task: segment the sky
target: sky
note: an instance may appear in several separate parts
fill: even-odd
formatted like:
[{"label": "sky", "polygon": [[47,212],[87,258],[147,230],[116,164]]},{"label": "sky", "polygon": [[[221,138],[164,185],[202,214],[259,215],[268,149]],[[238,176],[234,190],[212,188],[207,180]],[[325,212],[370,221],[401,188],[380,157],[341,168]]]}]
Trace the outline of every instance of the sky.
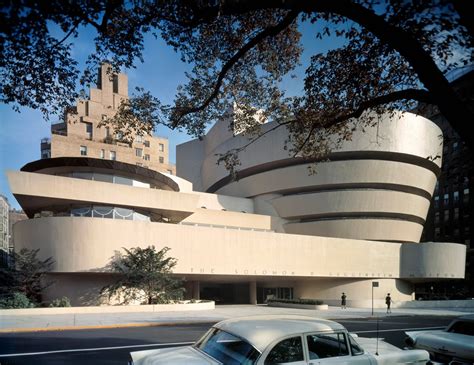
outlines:
[{"label": "sky", "polygon": [[[50,136],[50,128],[51,122],[57,122],[54,118],[49,122],[44,119],[41,112],[24,107],[20,109],[20,113],[13,111],[10,105],[0,104],[0,194],[6,196],[12,208],[21,209],[11,193],[5,173],[6,170],[18,170],[27,163],[40,158],[40,139]],[[121,70],[129,76],[129,95],[137,87],[142,87],[166,103],[172,103],[178,85],[186,82],[185,72],[191,69],[191,65],[184,64],[176,53],[160,39],[156,39],[151,35],[146,37],[145,43],[144,62],[137,61],[135,69]],[[300,26],[304,51],[301,58],[301,66],[296,71],[297,78],[286,78],[282,83],[282,88],[290,95],[295,95],[301,92],[303,85],[302,81],[304,74],[305,66],[313,54],[326,51],[338,43],[330,39],[320,41],[315,38],[315,26],[306,23]],[[88,54],[93,47],[93,33],[85,28],[74,41],[73,50],[74,57],[83,65]],[[170,143],[170,163],[176,163],[176,145],[192,139],[184,132],[173,131],[162,127],[155,131],[155,135],[168,138]]]}]

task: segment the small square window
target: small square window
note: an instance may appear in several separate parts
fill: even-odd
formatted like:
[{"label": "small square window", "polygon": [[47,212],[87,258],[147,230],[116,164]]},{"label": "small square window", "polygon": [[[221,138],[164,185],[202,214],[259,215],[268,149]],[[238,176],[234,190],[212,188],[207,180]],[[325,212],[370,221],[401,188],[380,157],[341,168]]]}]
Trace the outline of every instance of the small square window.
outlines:
[{"label": "small square window", "polygon": [[443,204],[446,205],[450,204],[449,203],[449,194],[445,193],[447,194],[444,194],[443,200]]},{"label": "small square window", "polygon": [[160,143],[159,146],[159,150],[160,152],[164,152],[164,144]]},{"label": "small square window", "polygon": [[146,147],[150,147],[150,143],[147,139],[145,142],[144,140],[144,146]]},{"label": "small square window", "polygon": [[136,135],[135,140],[137,143],[143,143],[143,136],[139,135]]},{"label": "small square window", "polygon": [[159,159],[159,163],[164,163],[164,157],[160,156]]},{"label": "small square window", "polygon": [[80,155],[83,156],[87,156],[87,146],[80,146]]},{"label": "small square window", "polygon": [[149,154],[145,154],[144,157],[144,158],[146,161],[150,161],[150,155]]},{"label": "small square window", "polygon": [[141,148],[135,148],[135,152],[137,157],[142,157],[143,153],[143,149]]},{"label": "small square window", "polygon": [[110,160],[116,160],[116,152],[114,151],[110,151]]},{"label": "small square window", "polygon": [[101,149],[100,154],[100,158],[103,159],[105,158],[105,150],[103,149]]}]

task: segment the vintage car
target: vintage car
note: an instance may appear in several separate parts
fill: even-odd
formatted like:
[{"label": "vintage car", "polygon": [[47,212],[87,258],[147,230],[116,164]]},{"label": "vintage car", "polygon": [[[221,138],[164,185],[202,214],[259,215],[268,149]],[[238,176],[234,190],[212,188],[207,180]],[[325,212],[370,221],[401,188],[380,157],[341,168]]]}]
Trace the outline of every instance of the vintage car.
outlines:
[{"label": "vintage car", "polygon": [[409,348],[425,349],[429,352],[433,364],[474,364],[474,315],[466,315],[455,319],[443,330],[405,332],[408,336],[405,341]]},{"label": "vintage car", "polygon": [[[402,350],[382,341],[375,343],[375,339],[364,339],[360,338],[356,341],[341,324],[327,320],[301,316],[278,316],[253,316],[226,320],[216,324],[199,340],[193,346],[143,351],[131,353],[132,360],[129,364],[138,365],[177,364],[192,365],[196,364],[209,365],[215,364],[236,365],[258,365],[281,364],[307,365],[342,364],[366,365],[387,364],[426,364],[429,359],[429,354],[423,350]],[[363,349],[358,343],[365,343],[374,349],[372,353]],[[378,355],[374,354],[377,345]]]}]

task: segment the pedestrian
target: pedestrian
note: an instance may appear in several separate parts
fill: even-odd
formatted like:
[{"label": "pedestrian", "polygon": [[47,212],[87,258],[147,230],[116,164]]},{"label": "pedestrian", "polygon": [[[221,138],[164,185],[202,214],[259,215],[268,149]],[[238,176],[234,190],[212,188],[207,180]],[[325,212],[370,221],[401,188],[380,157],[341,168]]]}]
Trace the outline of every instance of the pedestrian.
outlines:
[{"label": "pedestrian", "polygon": [[344,292],[343,291],[341,298],[341,309],[346,309],[346,296]]},{"label": "pedestrian", "polygon": [[387,306],[387,312],[385,313],[391,313],[391,309],[390,308],[392,302],[393,304],[393,301],[391,297],[390,298],[390,293],[387,293],[387,295],[385,299],[385,302]]}]

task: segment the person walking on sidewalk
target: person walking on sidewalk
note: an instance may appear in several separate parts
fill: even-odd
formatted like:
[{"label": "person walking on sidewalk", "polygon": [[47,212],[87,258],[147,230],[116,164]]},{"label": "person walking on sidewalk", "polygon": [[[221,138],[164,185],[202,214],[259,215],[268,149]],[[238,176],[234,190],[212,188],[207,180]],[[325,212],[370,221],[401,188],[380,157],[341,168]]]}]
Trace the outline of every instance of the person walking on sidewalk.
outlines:
[{"label": "person walking on sidewalk", "polygon": [[390,297],[390,293],[387,293],[387,295],[385,299],[385,302],[387,306],[387,312],[385,313],[391,313],[391,309],[390,307],[393,302],[392,298]]},{"label": "person walking on sidewalk", "polygon": [[341,309],[346,309],[346,296],[344,292],[343,291],[341,298]]}]

